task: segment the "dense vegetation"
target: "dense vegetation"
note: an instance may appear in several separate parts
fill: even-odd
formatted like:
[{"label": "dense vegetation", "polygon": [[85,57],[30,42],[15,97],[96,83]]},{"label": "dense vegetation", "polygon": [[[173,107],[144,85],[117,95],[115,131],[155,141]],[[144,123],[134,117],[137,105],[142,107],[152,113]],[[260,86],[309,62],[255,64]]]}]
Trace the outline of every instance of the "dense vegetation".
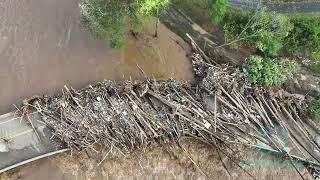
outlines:
[{"label": "dense vegetation", "polygon": [[227,8],[229,0],[207,0],[207,8],[209,9],[211,20],[214,24],[216,24],[222,21],[227,11],[228,7]]},{"label": "dense vegetation", "polygon": [[275,56],[279,54],[289,57],[303,57],[310,60],[308,65],[310,69],[319,73],[320,73],[320,16],[316,15],[286,15],[273,12],[267,12],[263,9],[255,12],[238,11],[230,8],[224,18],[224,27],[225,37],[227,42],[234,42],[233,46],[237,47],[243,44],[248,44],[254,46],[266,56]]},{"label": "dense vegetation", "polygon": [[284,42],[290,31],[294,28],[292,24],[286,16],[272,12],[266,12],[265,9],[261,9],[254,12],[238,12],[231,9],[227,15],[226,15],[224,28],[226,40],[230,42],[240,40],[248,42],[254,46],[266,55],[270,56],[274,56],[278,55],[279,50],[284,46]]},{"label": "dense vegetation", "polygon": [[281,85],[293,71],[295,68],[295,64],[293,63],[289,63],[286,61],[267,58],[263,58],[259,56],[249,56],[246,60],[246,62],[244,66],[246,70],[246,74],[249,81],[251,83],[256,85],[265,86]]},{"label": "dense vegetation", "polygon": [[305,15],[291,15],[290,20],[294,25],[294,27],[285,40],[286,43],[283,49],[285,54],[299,56],[297,55],[305,56],[312,60],[309,65],[311,69],[319,73],[320,73],[320,15],[307,14]]},{"label": "dense vegetation", "polygon": [[125,36],[127,31],[130,30],[137,32],[141,30],[143,18],[151,16],[158,15],[160,10],[167,6],[169,4],[169,0],[86,0],[80,4],[82,19],[82,24],[97,37],[101,39],[111,40],[111,46],[116,48],[120,48],[124,47],[125,43]]}]

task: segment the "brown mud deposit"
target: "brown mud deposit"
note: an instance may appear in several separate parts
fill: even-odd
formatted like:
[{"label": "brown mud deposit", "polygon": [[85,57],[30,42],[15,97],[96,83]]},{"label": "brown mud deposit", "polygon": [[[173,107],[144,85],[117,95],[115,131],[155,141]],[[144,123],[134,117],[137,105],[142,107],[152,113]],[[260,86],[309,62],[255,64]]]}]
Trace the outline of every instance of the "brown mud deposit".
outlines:
[{"label": "brown mud deposit", "polygon": [[149,76],[166,79],[172,77],[179,79],[191,79],[189,60],[186,58],[187,46],[180,38],[163,26],[160,27],[160,38],[153,39],[154,24],[149,23],[151,27],[145,28],[137,40],[129,35],[127,47],[122,51],[111,49],[105,41],[97,40],[93,38],[90,34],[81,28],[79,22],[79,11],[78,6],[79,0],[8,0],[6,1],[0,1],[0,59],[1,63],[0,70],[0,113],[5,113],[13,109],[12,104],[20,101],[26,97],[36,94],[53,93],[65,85],[72,86],[78,88],[90,83],[107,79],[120,80],[126,78],[140,79],[144,77],[137,67],[137,63]]},{"label": "brown mud deposit", "polygon": [[[177,145],[169,144],[162,146],[153,146],[135,151],[133,154],[127,157],[117,154],[112,154],[98,167],[96,160],[88,159],[85,154],[80,155],[76,154],[71,155],[68,153],[49,158],[48,160],[42,160],[35,163],[31,166],[26,166],[2,175],[3,179],[13,180],[20,179],[27,180],[56,179],[71,180],[76,179],[80,180],[85,179],[191,179],[196,179],[200,180],[209,178],[214,179],[253,179],[232,161],[239,162],[239,160],[266,160],[265,166],[252,168],[251,166],[244,169],[257,179],[262,179],[269,180],[273,179],[280,180],[290,180],[301,179],[293,167],[285,163],[273,166],[269,164],[267,160],[275,160],[274,163],[281,162],[281,160],[269,157],[260,151],[253,149],[247,149],[244,151],[236,153],[227,148],[222,148],[223,152],[234,155],[233,161],[220,152],[221,157],[230,174],[230,177],[227,171],[223,166],[219,157],[217,150],[204,144],[193,141],[184,141],[180,144],[184,149],[179,148]],[[304,173],[305,179],[311,179],[308,174],[303,168],[299,168],[300,172]],[[244,148],[239,146],[233,146],[232,149],[237,150]]]}]

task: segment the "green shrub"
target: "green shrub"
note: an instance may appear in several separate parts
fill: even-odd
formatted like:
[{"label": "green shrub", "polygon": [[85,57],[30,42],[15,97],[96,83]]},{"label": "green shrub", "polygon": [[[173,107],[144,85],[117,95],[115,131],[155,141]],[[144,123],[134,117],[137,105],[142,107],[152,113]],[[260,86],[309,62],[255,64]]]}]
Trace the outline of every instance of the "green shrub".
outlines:
[{"label": "green shrub", "polygon": [[[225,16],[224,21],[225,23],[223,28],[224,30],[224,34],[225,40],[226,42],[230,42],[243,37],[245,35],[240,33],[246,28],[246,24],[248,23],[251,13],[247,11],[241,11],[233,9],[229,9],[226,15]],[[249,42],[248,41],[248,39],[244,39],[241,41],[237,41],[237,43],[234,43],[230,45],[236,47],[237,47],[243,43],[245,41]]]},{"label": "green shrub", "polygon": [[249,30],[251,35],[252,34],[257,35],[250,38],[256,45],[261,51],[268,55],[274,56],[278,54],[279,49],[283,46],[283,42],[284,38],[286,38],[293,27],[289,20],[286,16],[272,12],[267,12],[264,10],[259,10],[261,11],[257,11],[253,18],[252,22],[253,22]]},{"label": "green shrub", "polygon": [[215,24],[217,24],[222,21],[227,11],[228,7],[229,0],[207,0],[207,7],[210,13],[211,21]]},{"label": "green shrub", "polygon": [[[309,14],[311,15],[305,14],[307,15],[291,15],[290,17],[290,21],[294,24],[294,28],[293,29],[285,40],[285,44],[284,49],[285,53],[289,55],[297,55],[301,53],[308,55],[314,61],[310,64],[313,66],[311,69],[315,66],[319,67],[320,59],[320,16]],[[320,68],[318,68],[318,72],[320,72]]]},{"label": "green shrub", "polygon": [[245,66],[246,72],[247,77],[250,83],[257,85],[264,86],[281,85],[293,71],[295,69],[296,65],[293,63],[285,61],[276,60],[268,58],[263,58],[259,56],[256,56],[252,55],[254,56],[249,56],[246,60]]},{"label": "green shrub", "polygon": [[155,11],[158,15],[158,10],[163,8],[169,4],[169,0],[84,0],[80,5],[81,15],[81,19],[82,25],[90,31],[94,35],[98,38],[102,39],[111,40],[111,46],[116,48],[120,48],[124,47],[126,38],[125,39],[126,32],[130,29],[136,32],[140,31],[142,27],[142,23],[141,20],[145,17],[151,16],[155,15]]},{"label": "green shrub", "polygon": [[315,100],[308,101],[306,104],[306,106],[304,110],[307,116],[313,120],[317,122],[320,122],[320,99],[313,99]]},{"label": "green shrub", "polygon": [[235,12],[234,10],[230,11],[226,18],[226,23],[224,27],[224,31],[229,42],[237,39],[242,39],[249,42],[266,55],[271,56],[276,56],[281,48],[282,48],[284,39],[288,36],[289,32],[292,30],[293,26],[285,15],[278,14],[273,12],[266,12],[265,9],[260,9],[254,12],[247,12],[243,13]]}]

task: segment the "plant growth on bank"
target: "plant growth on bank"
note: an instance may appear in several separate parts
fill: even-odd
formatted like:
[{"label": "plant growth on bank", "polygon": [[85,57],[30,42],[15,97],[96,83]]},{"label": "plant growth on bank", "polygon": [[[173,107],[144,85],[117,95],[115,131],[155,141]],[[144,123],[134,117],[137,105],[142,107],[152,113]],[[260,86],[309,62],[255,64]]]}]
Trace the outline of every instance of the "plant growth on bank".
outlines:
[{"label": "plant growth on bank", "polygon": [[207,0],[207,9],[209,10],[211,21],[215,24],[217,24],[222,21],[224,17],[227,12],[229,0]]},{"label": "plant growth on bank", "polygon": [[244,66],[246,70],[246,75],[250,83],[257,85],[263,86],[267,86],[280,85],[285,82],[285,81],[292,73],[295,69],[296,65],[294,63],[282,60],[279,60],[267,58],[261,58],[263,57],[253,55],[248,57]]},{"label": "plant growth on bank", "polygon": [[80,4],[81,16],[81,21],[84,27],[94,34],[98,38],[103,39],[110,40],[112,47],[118,48],[122,48],[125,44],[126,34],[129,29],[135,32],[139,32],[142,28],[142,22],[145,17],[154,16],[158,16],[160,11],[165,8],[169,4],[169,0],[85,0]]},{"label": "plant growth on bank", "polygon": [[225,19],[225,23],[224,27],[225,37],[228,42],[233,41],[240,41],[238,40],[247,41],[253,45],[262,52],[266,55],[271,56],[276,56],[281,48],[283,47],[284,41],[285,39],[293,28],[293,26],[289,19],[285,16],[274,12],[268,12],[263,8],[253,12],[237,12],[231,9]]}]

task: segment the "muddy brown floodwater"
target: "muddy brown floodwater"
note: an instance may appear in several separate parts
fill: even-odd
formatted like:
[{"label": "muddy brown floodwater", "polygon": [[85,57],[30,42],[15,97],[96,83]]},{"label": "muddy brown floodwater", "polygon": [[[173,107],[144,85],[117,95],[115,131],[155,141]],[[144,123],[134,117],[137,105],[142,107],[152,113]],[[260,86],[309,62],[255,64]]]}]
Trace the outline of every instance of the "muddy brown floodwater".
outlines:
[{"label": "muddy brown floodwater", "polygon": [[25,98],[34,94],[53,93],[65,85],[69,85],[78,88],[87,84],[106,79],[120,80],[126,78],[140,79],[144,77],[138,69],[137,64],[150,76],[158,78],[167,78],[172,77],[180,79],[191,79],[190,66],[186,54],[188,47],[184,42],[173,33],[163,26],[160,27],[160,38],[156,39],[152,38],[153,28],[153,21],[148,22],[149,26],[144,29],[140,38],[137,40],[129,36],[127,46],[123,51],[111,49],[105,41],[98,40],[94,39],[91,35],[80,27],[79,22],[79,11],[78,6],[79,0],[0,0],[0,105],[0,114],[13,110],[12,103],[18,103]]}]

